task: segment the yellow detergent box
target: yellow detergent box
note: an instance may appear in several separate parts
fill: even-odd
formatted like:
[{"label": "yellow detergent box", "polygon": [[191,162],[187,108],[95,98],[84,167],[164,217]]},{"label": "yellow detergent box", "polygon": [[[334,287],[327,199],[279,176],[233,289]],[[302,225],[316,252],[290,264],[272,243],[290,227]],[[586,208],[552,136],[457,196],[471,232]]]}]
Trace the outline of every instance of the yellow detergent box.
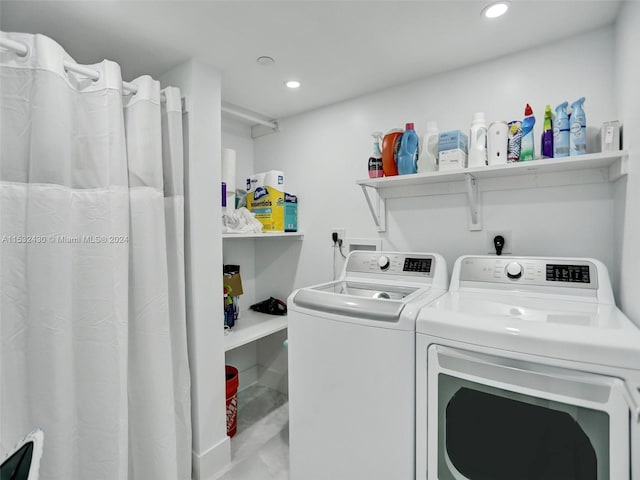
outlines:
[{"label": "yellow detergent box", "polygon": [[263,232],[283,232],[285,222],[284,218],[285,214],[284,172],[273,170],[272,171],[255,174],[247,179],[247,207],[263,225]]}]

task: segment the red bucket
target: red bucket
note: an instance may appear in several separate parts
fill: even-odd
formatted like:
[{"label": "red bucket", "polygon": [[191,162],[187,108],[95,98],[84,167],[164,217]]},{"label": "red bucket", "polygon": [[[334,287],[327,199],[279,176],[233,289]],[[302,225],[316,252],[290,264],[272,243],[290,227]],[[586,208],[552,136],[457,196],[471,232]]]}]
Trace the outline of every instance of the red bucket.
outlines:
[{"label": "red bucket", "polygon": [[232,437],[236,434],[237,426],[237,395],[239,380],[238,370],[234,367],[229,365],[225,365],[226,381],[226,416],[227,436]]}]

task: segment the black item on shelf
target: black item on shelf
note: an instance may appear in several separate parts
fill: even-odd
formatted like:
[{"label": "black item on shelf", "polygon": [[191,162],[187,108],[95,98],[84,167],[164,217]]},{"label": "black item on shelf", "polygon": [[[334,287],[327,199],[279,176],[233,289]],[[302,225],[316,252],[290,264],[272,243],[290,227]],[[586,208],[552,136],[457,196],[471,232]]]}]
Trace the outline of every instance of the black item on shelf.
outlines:
[{"label": "black item on shelf", "polygon": [[223,273],[226,274],[232,275],[233,274],[239,274],[240,272],[240,267],[241,266],[237,265],[227,264],[229,265],[223,265]]},{"label": "black item on shelf", "polygon": [[251,309],[258,312],[263,313],[274,315],[287,315],[287,306],[285,302],[274,297],[270,297],[269,299],[262,301],[250,306],[250,310]]}]

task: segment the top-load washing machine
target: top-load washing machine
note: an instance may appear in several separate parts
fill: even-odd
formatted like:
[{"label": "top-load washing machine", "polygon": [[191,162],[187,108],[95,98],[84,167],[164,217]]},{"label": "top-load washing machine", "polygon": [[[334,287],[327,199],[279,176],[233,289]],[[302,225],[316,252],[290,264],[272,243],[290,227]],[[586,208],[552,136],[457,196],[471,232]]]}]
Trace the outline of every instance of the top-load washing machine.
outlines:
[{"label": "top-load washing machine", "polygon": [[288,301],[290,476],[293,480],[414,480],[415,390],[415,319],[420,308],[446,292],[448,275],[445,259],[438,254],[354,251],[347,257],[341,277],[337,281],[301,289],[292,293]]},{"label": "top-load washing machine", "polygon": [[416,479],[443,480],[455,479],[634,480],[640,479],[640,330],[615,306],[608,274],[603,263],[590,259],[520,257],[516,258],[464,256],[458,259],[454,266],[449,292],[424,308],[419,314],[416,327],[416,435]]}]

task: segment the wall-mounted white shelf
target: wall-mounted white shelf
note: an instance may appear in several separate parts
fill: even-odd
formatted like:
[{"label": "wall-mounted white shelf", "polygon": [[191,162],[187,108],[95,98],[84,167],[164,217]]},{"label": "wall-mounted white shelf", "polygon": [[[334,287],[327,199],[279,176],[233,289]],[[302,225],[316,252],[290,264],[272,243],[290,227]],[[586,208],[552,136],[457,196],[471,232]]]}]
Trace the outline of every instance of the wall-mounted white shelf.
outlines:
[{"label": "wall-mounted white shelf", "polygon": [[225,330],[225,352],[252,342],[287,328],[287,316],[278,316],[261,313],[248,309],[240,312],[240,317],[235,326],[231,329]]},{"label": "wall-mounted white shelf", "polygon": [[232,238],[236,239],[245,238],[257,238],[261,239],[268,238],[280,238],[285,237],[296,238],[302,240],[304,236],[303,232],[297,231],[299,232],[283,232],[261,233],[250,233],[244,234],[226,233],[222,234],[222,239],[228,239]]},{"label": "wall-mounted white shelf", "polygon": [[470,215],[469,230],[481,230],[481,208],[479,192],[488,191],[612,182],[626,175],[628,170],[628,152],[618,151],[552,159],[541,159],[533,161],[496,166],[479,167],[438,172],[422,173],[372,179],[363,179],[356,182],[361,187],[378,231],[386,231],[386,199],[433,195],[466,193],[469,201]]}]

